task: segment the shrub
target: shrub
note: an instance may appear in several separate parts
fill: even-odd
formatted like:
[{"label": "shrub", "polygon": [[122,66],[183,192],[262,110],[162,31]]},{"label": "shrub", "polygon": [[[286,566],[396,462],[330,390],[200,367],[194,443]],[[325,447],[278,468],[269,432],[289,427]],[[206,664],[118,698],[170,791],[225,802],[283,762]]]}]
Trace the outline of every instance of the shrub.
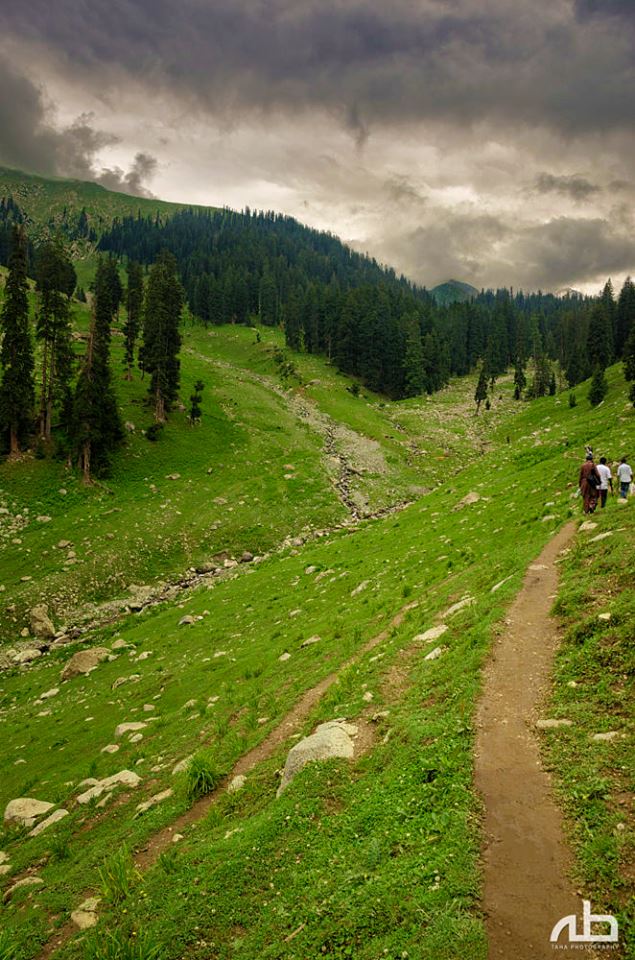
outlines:
[{"label": "shrub", "polygon": [[99,876],[101,883],[104,899],[114,905],[119,904],[128,897],[140,876],[134,865],[129,849],[124,845],[118,852],[113,855],[99,871]]},{"label": "shrub", "polygon": [[91,939],[86,945],[84,953],[85,960],[159,960],[161,953],[160,946],[151,943],[150,937],[146,934],[126,931],[116,931]]},{"label": "shrub", "polygon": [[214,791],[222,779],[223,775],[214,758],[210,755],[200,751],[192,757],[186,771],[186,788],[188,800],[193,801]]}]

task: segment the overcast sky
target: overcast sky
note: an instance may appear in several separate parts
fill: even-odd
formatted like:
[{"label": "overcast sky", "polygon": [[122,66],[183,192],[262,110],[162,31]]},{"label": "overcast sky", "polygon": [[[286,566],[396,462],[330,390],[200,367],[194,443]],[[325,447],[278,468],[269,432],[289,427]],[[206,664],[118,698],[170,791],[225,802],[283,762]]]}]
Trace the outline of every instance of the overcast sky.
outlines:
[{"label": "overcast sky", "polygon": [[33,171],[95,179],[115,189],[193,203],[275,209],[327,230],[428,286],[453,277],[477,285],[553,290],[567,285],[594,292],[610,274],[617,286],[635,267],[635,122],[635,3],[631,0],[392,0],[154,0],[3,0],[0,42],[0,162]]}]

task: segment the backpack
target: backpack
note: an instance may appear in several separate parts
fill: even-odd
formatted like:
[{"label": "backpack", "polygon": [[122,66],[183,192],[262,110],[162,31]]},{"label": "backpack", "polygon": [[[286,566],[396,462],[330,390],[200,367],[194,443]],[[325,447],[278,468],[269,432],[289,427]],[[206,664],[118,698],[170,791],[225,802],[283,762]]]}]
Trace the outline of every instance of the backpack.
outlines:
[{"label": "backpack", "polygon": [[601,480],[595,467],[593,470],[589,472],[586,478],[587,482],[589,486],[596,489],[600,487]]}]

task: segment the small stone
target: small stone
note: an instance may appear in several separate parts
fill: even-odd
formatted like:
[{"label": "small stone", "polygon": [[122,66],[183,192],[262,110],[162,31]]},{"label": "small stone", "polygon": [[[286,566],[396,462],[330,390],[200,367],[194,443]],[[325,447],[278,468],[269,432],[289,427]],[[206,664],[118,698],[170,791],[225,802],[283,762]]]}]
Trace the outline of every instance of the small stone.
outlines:
[{"label": "small stone", "polygon": [[30,831],[29,836],[32,837],[36,836],[40,833],[69,815],[68,811],[62,808],[60,808],[53,813],[47,818],[39,823]]},{"label": "small stone", "polygon": [[291,657],[291,656],[288,652],[284,652],[284,653],[280,655],[278,659],[280,662],[284,662],[288,661]]},{"label": "small stone", "polygon": [[172,838],[172,843],[177,843],[183,840],[184,839],[184,835],[179,833],[175,833]]},{"label": "small stone", "polygon": [[428,661],[432,661],[438,659],[441,655],[447,651],[447,647],[443,646],[438,646],[431,651],[425,656],[424,660]]},{"label": "small stone", "polygon": [[56,687],[51,689],[40,695],[40,700],[44,700],[52,698],[58,695],[60,689]]},{"label": "small stone", "polygon": [[153,796],[148,800],[139,804],[136,809],[135,818],[146,812],[153,807],[167,799],[173,795],[173,790],[169,788]]},{"label": "small stone", "polygon": [[587,520],[580,524],[579,531],[590,531],[594,529],[598,526],[597,522]]},{"label": "small stone", "polygon": [[607,732],[594,734],[591,739],[596,742],[610,742],[615,740],[621,737],[621,734],[617,731],[609,731]]},{"label": "small stone", "polygon": [[95,926],[98,922],[97,908],[100,902],[100,898],[94,897],[86,900],[76,910],[71,913],[71,921],[81,930],[86,930]]},{"label": "small stone", "polygon": [[441,623],[440,625],[433,627],[422,633],[417,635],[413,638],[415,642],[422,642],[426,643],[437,639],[443,635],[449,629],[447,625]]},{"label": "small stone", "polygon": [[131,744],[135,744],[143,740],[143,734],[139,733],[131,735],[128,739]]},{"label": "small stone", "polygon": [[155,705],[151,704],[144,704],[143,707],[143,711],[147,713],[155,711]]},{"label": "small stone", "polygon": [[443,619],[444,619],[453,615],[467,607],[473,605],[476,600],[472,597],[468,596],[457,602],[448,608],[443,615]]},{"label": "small stone", "polygon": [[9,901],[13,895],[15,891],[22,888],[40,886],[44,884],[44,882],[40,877],[32,876],[28,876],[18,881],[9,888],[6,891],[3,897],[5,903]]},{"label": "small stone", "polygon": [[101,749],[101,753],[113,754],[119,751],[120,746],[116,744],[109,744]]},{"label": "small stone", "polygon": [[609,612],[604,612],[606,613],[602,613],[598,614],[598,620],[603,621],[610,621],[611,617],[611,613]]},{"label": "small stone", "polygon": [[9,802],[6,807],[4,813],[4,821],[7,823],[16,823],[28,827],[32,827],[37,819],[53,809],[54,804],[30,798],[18,798]]},{"label": "small stone", "polygon": [[76,652],[65,665],[61,672],[60,676],[63,681],[68,680],[81,675],[86,675],[93,671],[98,665],[109,657],[110,651],[106,648],[100,646]]},{"label": "small stone", "polygon": [[366,702],[371,702],[374,698],[374,694],[370,691],[366,691],[363,695],[362,699]]},{"label": "small stone", "polygon": [[147,727],[147,723],[143,722],[125,722],[117,726],[115,730],[115,738],[118,739],[127,733],[131,732],[133,733],[144,729]]},{"label": "small stone", "polygon": [[357,596],[367,588],[370,582],[367,580],[362,582],[355,588],[351,592],[351,597]]},{"label": "small stone", "polygon": [[232,778],[227,788],[227,792],[231,794],[236,792],[243,788],[246,782],[246,778],[243,774],[239,774]]},{"label": "small stone", "polygon": [[303,641],[301,645],[301,649],[317,643],[321,641],[321,637],[317,635],[314,635]]},{"label": "small stone", "polygon": [[196,623],[195,617],[191,615],[184,615],[180,620],[178,624],[179,626],[184,625],[190,625]]},{"label": "small stone", "polygon": [[589,543],[598,542],[612,536],[612,531],[605,531],[594,536],[594,537],[590,538]]},{"label": "small stone", "polygon": [[556,729],[562,727],[569,727],[573,725],[571,720],[567,719],[538,719],[535,725],[539,729],[545,730],[552,729]]}]

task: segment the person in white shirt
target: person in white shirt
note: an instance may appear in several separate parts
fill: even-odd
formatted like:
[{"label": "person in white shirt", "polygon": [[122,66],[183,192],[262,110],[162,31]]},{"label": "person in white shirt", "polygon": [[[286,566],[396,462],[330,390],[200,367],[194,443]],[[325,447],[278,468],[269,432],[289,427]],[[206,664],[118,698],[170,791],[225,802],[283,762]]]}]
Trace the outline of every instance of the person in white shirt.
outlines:
[{"label": "person in white shirt", "polygon": [[600,500],[601,508],[605,508],[607,499],[609,486],[612,494],[613,492],[612,473],[607,464],[607,459],[603,456],[597,466],[597,469],[601,479],[599,491],[600,491]]},{"label": "person in white shirt", "polygon": [[631,467],[627,462],[627,457],[622,457],[617,471],[617,475],[620,482],[620,497],[623,499],[627,499],[629,491],[630,485],[633,479],[633,472]]}]

